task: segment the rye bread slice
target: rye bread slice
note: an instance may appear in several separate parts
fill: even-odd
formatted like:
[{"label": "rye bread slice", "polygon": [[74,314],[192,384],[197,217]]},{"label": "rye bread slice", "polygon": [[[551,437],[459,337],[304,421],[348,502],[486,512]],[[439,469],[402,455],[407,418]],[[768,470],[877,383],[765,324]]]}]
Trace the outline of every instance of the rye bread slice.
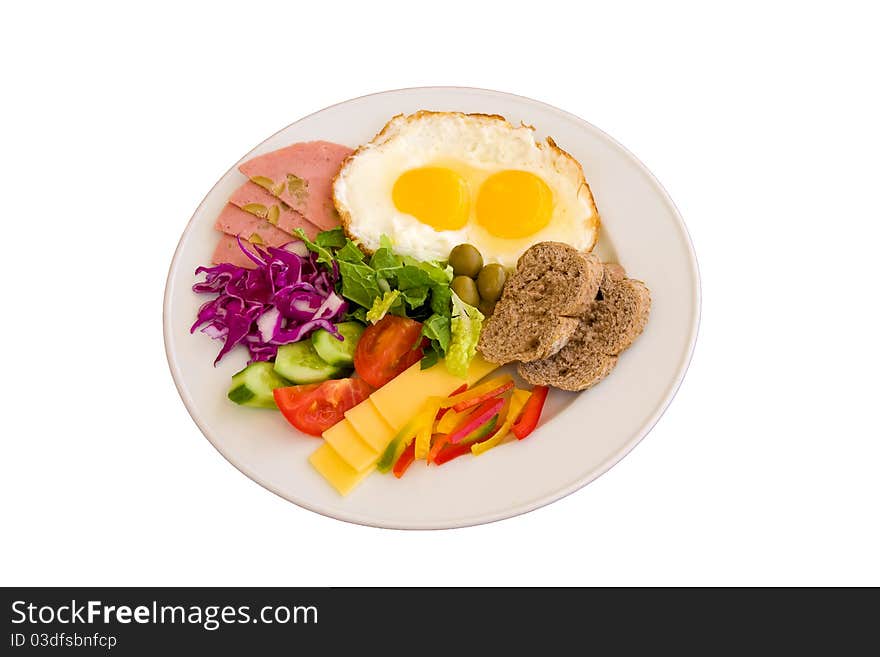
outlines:
[{"label": "rye bread slice", "polygon": [[566,244],[554,242],[541,242],[531,247],[519,258],[515,272],[508,281],[492,315],[487,319],[480,336],[478,348],[483,357],[492,362],[502,364],[514,361],[527,362],[546,358],[559,351],[575,332],[580,322],[579,318],[587,309],[595,297],[605,272],[598,258],[588,253],[581,252]]},{"label": "rye bread slice", "polygon": [[547,385],[571,391],[585,390],[605,378],[615,367],[619,355],[628,348],[642,332],[649,316],[651,301],[649,289],[641,281],[626,278],[623,269],[618,265],[606,265],[601,286],[596,300],[583,315],[575,332],[563,348],[557,353],[542,360],[519,364],[518,373],[527,381],[536,385]]}]

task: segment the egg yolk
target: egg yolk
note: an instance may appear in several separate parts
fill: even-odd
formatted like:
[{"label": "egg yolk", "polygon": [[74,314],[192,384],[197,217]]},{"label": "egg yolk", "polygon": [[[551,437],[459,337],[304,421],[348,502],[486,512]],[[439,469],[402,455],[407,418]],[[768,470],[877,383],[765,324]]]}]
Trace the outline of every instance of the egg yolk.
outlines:
[{"label": "egg yolk", "polygon": [[392,198],[398,210],[416,217],[420,221],[438,230],[456,230],[462,228],[467,222],[469,210],[469,197],[466,182],[457,172],[444,167],[423,167],[405,171],[395,182],[392,192]]},{"label": "egg yolk", "polygon": [[534,234],[546,226],[552,217],[553,196],[549,187],[543,179],[530,172],[518,170],[504,170],[492,175],[484,181],[479,191],[476,202],[476,220],[493,236],[504,238],[520,238]]}]

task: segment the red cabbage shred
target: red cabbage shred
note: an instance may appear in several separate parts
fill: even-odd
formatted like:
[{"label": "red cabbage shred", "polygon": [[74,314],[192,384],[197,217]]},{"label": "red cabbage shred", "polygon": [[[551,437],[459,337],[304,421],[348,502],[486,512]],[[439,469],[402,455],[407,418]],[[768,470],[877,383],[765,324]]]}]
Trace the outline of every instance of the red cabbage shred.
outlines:
[{"label": "red cabbage shred", "polygon": [[254,252],[249,251],[238,237],[239,248],[256,264],[255,270],[224,263],[209,267],[197,267],[195,275],[205,274],[205,280],[192,286],[195,293],[216,295],[200,307],[196,320],[190,330],[191,334],[199,329],[214,339],[223,340],[223,345],[214,362],[215,366],[236,345],[243,344],[250,352],[250,362],[272,360],[276,355],[278,346],[303,339],[319,328],[326,329],[339,340],[343,339],[333,323],[341,320],[347,310],[347,303],[335,292],[340,273],[335,265],[331,271],[316,262],[317,255],[312,253],[302,256],[287,249],[271,247],[264,249],[252,244]]}]

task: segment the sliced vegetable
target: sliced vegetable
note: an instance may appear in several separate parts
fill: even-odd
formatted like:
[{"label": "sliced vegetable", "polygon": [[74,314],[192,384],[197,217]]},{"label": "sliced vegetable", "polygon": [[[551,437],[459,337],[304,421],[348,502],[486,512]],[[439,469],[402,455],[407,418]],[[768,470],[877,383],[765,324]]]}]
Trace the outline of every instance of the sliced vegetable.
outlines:
[{"label": "sliced vegetable", "polygon": [[422,348],[426,343],[421,336],[421,324],[411,319],[394,315],[387,315],[375,325],[367,327],[361,337],[354,354],[354,366],[359,375],[374,387],[379,388],[422,358]]},{"label": "sliced vegetable", "polygon": [[431,444],[432,431],[442,398],[438,397],[431,397],[426,403],[421,415],[414,444],[415,446],[414,451],[416,459],[424,459],[427,457]]},{"label": "sliced vegetable", "polygon": [[400,456],[409,445],[420,439],[422,447],[414,447],[414,453],[423,448],[426,441],[430,446],[431,431],[441,398],[433,397],[428,399],[419,411],[401,430],[392,440],[380,457],[377,467],[381,472],[387,472],[391,465],[398,460]]},{"label": "sliced vegetable", "polygon": [[418,419],[417,415],[403,427],[388,444],[379,459],[376,466],[379,471],[383,473],[387,473],[400,457],[400,456],[414,437]]},{"label": "sliced vegetable", "polygon": [[[380,247],[368,258],[358,245],[347,238],[341,228],[319,233],[312,242],[302,230],[294,231],[300,241],[286,245],[283,249],[295,253],[310,266],[302,268],[303,279],[294,282],[308,284],[290,289],[302,295],[318,292],[318,300],[301,298],[297,301],[314,310],[328,292],[334,293],[328,309],[339,303],[341,310],[331,318],[318,313],[301,322],[325,319],[337,321],[345,317],[376,323],[389,314],[415,318],[423,322],[422,333],[426,340],[421,346],[422,369],[428,369],[444,357],[451,372],[463,377],[474,354],[484,317],[478,309],[464,302],[452,292],[453,267],[444,262],[426,262],[395,254],[391,240],[386,236],[380,236]],[[307,337],[317,328],[333,329],[321,324],[298,327],[278,304],[281,314],[262,319],[263,314],[274,311],[274,295],[282,293],[282,285],[264,286],[268,291],[266,298],[260,298],[261,308],[232,304],[221,309],[223,317],[218,317],[213,305],[202,312],[193,330],[203,325],[210,336],[227,339],[220,357],[239,342],[251,347],[252,360],[269,360],[274,357],[275,347]],[[253,253],[240,242],[241,249],[257,264],[257,280],[273,274],[274,250],[253,246]],[[246,269],[221,264],[224,271],[234,271],[236,279],[248,276]],[[317,285],[309,277],[316,273],[331,278],[332,285]],[[261,330],[252,334],[252,323],[262,318]],[[282,337],[274,335],[281,330],[299,330],[296,334],[281,333]],[[195,291],[219,292],[218,288]],[[231,313],[230,323],[222,318]],[[354,306],[349,313],[346,306],[350,303]],[[264,181],[272,189],[272,182]]]},{"label": "sliced vegetable", "polygon": [[471,453],[471,444],[447,444],[437,455],[434,460],[434,463],[439,466],[463,455]]},{"label": "sliced vegetable", "polygon": [[392,470],[395,477],[400,479],[415,459],[415,443],[410,443],[410,445],[406,447],[395,463]]},{"label": "sliced vegetable", "polygon": [[[379,321],[396,306],[401,312],[403,308],[403,302],[399,299],[400,295],[400,290],[391,290],[384,293],[382,297],[377,297],[368,311],[365,318],[370,322],[374,324]],[[402,312],[397,314],[403,314]]]},{"label": "sliced vegetable", "polygon": [[498,387],[466,400],[455,403],[452,408],[459,413],[476,406],[491,398],[498,397],[514,387],[514,382],[511,380]]},{"label": "sliced vegetable", "polygon": [[449,433],[455,429],[464,419],[473,412],[473,409],[468,409],[460,413],[456,412],[451,408],[445,409],[445,413],[441,419],[437,422],[436,431],[440,433]]},{"label": "sliced vegetable", "polygon": [[476,308],[462,301],[453,291],[451,297],[452,302],[451,339],[449,346],[446,352],[446,366],[451,374],[464,378],[471,361],[475,353],[484,318],[483,314]]},{"label": "sliced vegetable", "polygon": [[[442,419],[446,414],[450,407],[443,407],[443,404],[448,400],[443,400],[437,414],[436,419],[438,421]],[[467,390],[468,386],[467,384],[462,384],[461,386],[451,393],[449,399],[464,392]]]},{"label": "sliced vegetable", "polygon": [[485,440],[471,444],[471,450],[474,455],[479,455],[493,448],[502,442],[510,432],[511,427],[529,398],[531,393],[519,389],[515,389],[510,401],[510,406],[506,418],[500,428],[495,433]]},{"label": "sliced vegetable", "polygon": [[494,437],[493,433],[496,428],[499,417],[497,414],[491,418],[489,422],[479,427],[471,434],[457,444],[446,444],[438,453],[433,460],[436,465],[441,465],[461,456],[472,452],[473,447],[485,438],[489,436]]},{"label": "sliced vegetable", "polygon": [[252,253],[239,238],[239,247],[257,266],[253,270],[225,263],[210,267],[197,267],[196,275],[205,273],[205,280],[192,286],[195,293],[216,295],[200,307],[190,332],[200,329],[212,338],[224,341],[215,361],[215,365],[236,345],[243,344],[249,349],[251,362],[270,360],[275,357],[278,346],[299,341],[320,327],[335,334],[334,321],[342,318],[348,305],[334,290],[339,277],[337,267],[325,268],[318,265],[319,256],[307,252],[302,244],[293,242],[280,248],[251,245]]},{"label": "sliced vegetable", "polygon": [[470,415],[465,418],[448,436],[448,441],[453,444],[458,444],[467,436],[490,420],[493,416],[497,415],[504,405],[505,400],[500,398],[493,398],[485,402],[481,405]]},{"label": "sliced vegetable", "polygon": [[302,340],[302,341],[278,347],[274,368],[277,373],[295,384],[305,384],[316,383],[339,376],[343,370],[340,366],[329,364],[319,356],[311,340]]},{"label": "sliced vegetable", "polygon": [[299,430],[310,435],[318,436],[343,418],[344,412],[352,408],[368,397],[373,390],[362,378],[348,378],[347,379],[331,380],[316,384],[277,388],[273,391],[275,402],[286,419]]},{"label": "sliced vegetable", "polygon": [[519,440],[526,438],[536,427],[540,418],[549,390],[548,386],[535,386],[524,408],[520,417],[512,426],[512,431]]},{"label": "sliced vegetable", "polygon": [[485,393],[493,390],[514,381],[510,375],[502,375],[491,379],[460,393],[455,392],[443,401],[442,406],[448,408],[481,396]]},{"label": "sliced vegetable", "polygon": [[499,415],[495,415],[486,423],[476,429],[470,434],[461,440],[458,444],[470,444],[484,439],[491,435],[498,424]]},{"label": "sliced vegetable", "polygon": [[448,438],[448,434],[434,434],[433,440],[431,448],[426,459],[428,463],[434,462],[439,453],[449,444]]},{"label": "sliced vegetable", "polygon": [[357,345],[364,330],[363,325],[357,322],[343,322],[335,325],[341,339],[328,331],[321,329],[312,334],[312,343],[318,355],[326,362],[331,365],[349,367],[353,365],[354,355]]},{"label": "sliced vegetable", "polygon": [[270,363],[262,362],[255,362],[233,375],[227,397],[232,401],[241,405],[262,408],[275,408],[276,406],[273,395],[273,389],[289,385],[289,382],[277,374]]}]

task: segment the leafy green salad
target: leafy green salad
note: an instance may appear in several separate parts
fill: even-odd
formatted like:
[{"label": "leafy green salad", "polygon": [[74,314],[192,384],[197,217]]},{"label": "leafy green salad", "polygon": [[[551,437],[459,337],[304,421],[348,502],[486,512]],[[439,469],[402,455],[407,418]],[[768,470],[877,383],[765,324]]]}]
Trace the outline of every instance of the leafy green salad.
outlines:
[{"label": "leafy green salad", "polygon": [[462,301],[451,287],[453,268],[444,262],[426,262],[395,254],[391,240],[383,235],[379,249],[367,257],[357,245],[346,236],[341,227],[318,233],[313,241],[308,239],[301,229],[296,233],[309,250],[317,254],[317,262],[338,269],[341,281],[340,295],[352,303],[346,317],[365,323],[376,323],[388,314],[411,318],[422,323],[422,334],[431,344],[424,349],[421,367],[426,370],[443,358],[450,373],[464,378],[475,352],[484,317],[480,310]]}]

